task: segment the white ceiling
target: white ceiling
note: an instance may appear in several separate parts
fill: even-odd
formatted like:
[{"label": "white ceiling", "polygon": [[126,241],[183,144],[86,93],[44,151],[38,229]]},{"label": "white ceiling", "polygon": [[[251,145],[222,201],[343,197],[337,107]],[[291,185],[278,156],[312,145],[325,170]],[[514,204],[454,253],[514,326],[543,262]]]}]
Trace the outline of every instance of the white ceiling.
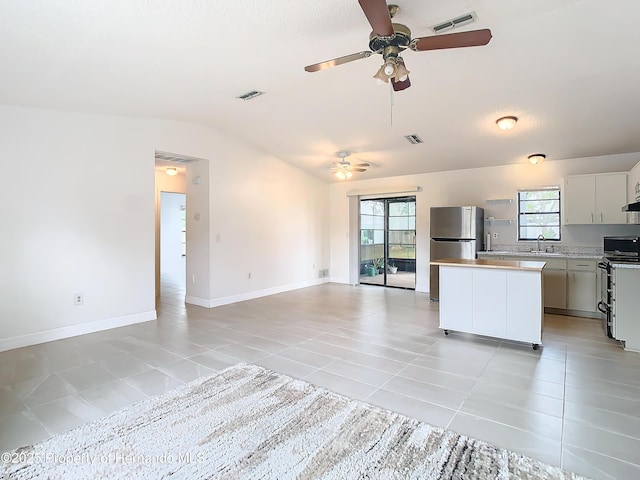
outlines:
[{"label": "white ceiling", "polygon": [[[413,86],[392,96],[387,85],[379,85],[371,78],[382,62],[379,55],[315,73],[304,72],[303,66],[367,49],[370,27],[356,0],[110,0],[0,0],[0,103],[74,111],[201,121],[273,156],[296,165],[327,181],[334,181],[328,170],[338,150],[354,152],[351,158],[372,163],[368,172],[353,176],[359,179],[525,162],[528,154],[542,152],[551,160],[640,151],[640,27],[640,2],[633,0],[398,0],[401,9],[394,21],[408,25],[414,37],[431,35],[430,26],[473,10],[480,20],[459,30],[490,28],[494,36],[488,46],[425,52],[405,51],[404,56]],[[516,115],[521,119],[515,129],[504,133],[493,123],[501,115]],[[249,102],[234,98],[253,89],[268,93]],[[402,136],[417,133],[426,143],[411,146]]]}]

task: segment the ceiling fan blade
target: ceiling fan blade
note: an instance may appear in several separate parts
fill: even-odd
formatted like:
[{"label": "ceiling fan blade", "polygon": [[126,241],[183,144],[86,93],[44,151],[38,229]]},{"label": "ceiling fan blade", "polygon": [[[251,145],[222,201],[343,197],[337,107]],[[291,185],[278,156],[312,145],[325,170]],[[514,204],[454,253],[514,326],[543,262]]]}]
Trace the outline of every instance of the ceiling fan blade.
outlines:
[{"label": "ceiling fan blade", "polygon": [[350,171],[355,172],[364,172],[367,170],[364,168],[351,168]]},{"label": "ceiling fan blade", "polygon": [[407,76],[406,80],[402,81],[396,81],[392,76],[391,80],[392,86],[394,91],[401,91],[406,89],[410,87],[411,83],[409,77]]},{"label": "ceiling fan blade", "polygon": [[370,164],[368,163],[358,163],[351,166],[358,168],[363,168],[370,167]]},{"label": "ceiling fan blade", "polygon": [[486,29],[449,34],[430,36],[428,37],[414,38],[410,45],[411,50],[420,51],[454,48],[476,46],[480,46],[488,44],[492,37],[491,31]]},{"label": "ceiling fan blade", "polygon": [[308,72],[314,72],[322,70],[346,63],[364,58],[370,57],[373,53],[370,51],[364,51],[356,53],[336,58],[331,60],[306,66],[304,69]]},{"label": "ceiling fan blade", "polygon": [[390,36],[394,34],[394,30],[389,13],[389,9],[385,0],[359,0],[359,3],[373,30],[378,36]]}]

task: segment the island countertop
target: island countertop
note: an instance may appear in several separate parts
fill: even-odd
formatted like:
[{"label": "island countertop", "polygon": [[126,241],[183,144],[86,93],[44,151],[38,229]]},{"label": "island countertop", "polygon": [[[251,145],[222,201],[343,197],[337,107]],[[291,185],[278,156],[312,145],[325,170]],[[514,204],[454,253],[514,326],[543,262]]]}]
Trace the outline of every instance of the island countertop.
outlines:
[{"label": "island countertop", "polygon": [[489,268],[507,270],[543,271],[542,270],[547,262],[541,261],[527,261],[501,260],[489,258],[471,259],[462,259],[447,258],[443,259],[440,259],[430,262],[431,265],[445,266],[462,267]]}]

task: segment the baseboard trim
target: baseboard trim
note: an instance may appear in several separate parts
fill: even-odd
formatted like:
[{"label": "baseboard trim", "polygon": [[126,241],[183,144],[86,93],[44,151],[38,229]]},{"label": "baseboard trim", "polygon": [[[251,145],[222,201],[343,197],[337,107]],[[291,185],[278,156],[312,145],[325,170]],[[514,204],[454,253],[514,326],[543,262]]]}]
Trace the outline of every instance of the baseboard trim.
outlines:
[{"label": "baseboard trim", "polygon": [[293,284],[284,285],[261,290],[257,290],[240,294],[206,300],[198,297],[187,296],[185,300],[186,303],[208,308],[212,308],[216,307],[267,296],[285,292],[318,285],[331,282],[329,278],[323,278],[310,281],[300,282]]},{"label": "baseboard trim", "polygon": [[557,308],[553,307],[545,307],[544,312],[546,313],[569,316],[581,317],[585,318],[602,319],[602,314],[595,312],[590,312],[578,310],[564,309]]},{"label": "baseboard trim", "polygon": [[155,320],[157,319],[157,312],[154,310],[144,312],[101,320],[63,327],[22,335],[0,339],[0,352],[62,339],[110,329]]},{"label": "baseboard trim", "polygon": [[203,307],[206,308],[210,308],[210,304],[209,306],[210,301],[207,299],[187,295],[186,297],[185,295],[185,303]]}]

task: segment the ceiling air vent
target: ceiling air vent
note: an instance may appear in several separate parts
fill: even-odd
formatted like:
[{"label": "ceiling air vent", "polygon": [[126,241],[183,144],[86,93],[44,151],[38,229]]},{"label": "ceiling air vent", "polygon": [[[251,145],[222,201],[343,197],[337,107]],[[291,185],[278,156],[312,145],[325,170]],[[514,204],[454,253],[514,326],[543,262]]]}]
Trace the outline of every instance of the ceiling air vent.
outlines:
[{"label": "ceiling air vent", "polygon": [[431,27],[436,34],[462,26],[477,21],[477,16],[475,12],[471,12],[455,18],[441,23]]},{"label": "ceiling air vent", "polygon": [[266,92],[256,91],[255,90],[246,93],[237,97],[236,98],[244,100],[249,100],[255,98],[264,94]]},{"label": "ceiling air vent", "polygon": [[415,134],[409,134],[411,135],[406,135],[405,138],[412,144],[420,144],[425,142],[417,135]]},{"label": "ceiling air vent", "polygon": [[156,151],[155,154],[155,160],[162,160],[182,164],[190,163],[191,162],[198,161],[198,158],[185,156],[183,155],[178,155],[166,152]]}]

